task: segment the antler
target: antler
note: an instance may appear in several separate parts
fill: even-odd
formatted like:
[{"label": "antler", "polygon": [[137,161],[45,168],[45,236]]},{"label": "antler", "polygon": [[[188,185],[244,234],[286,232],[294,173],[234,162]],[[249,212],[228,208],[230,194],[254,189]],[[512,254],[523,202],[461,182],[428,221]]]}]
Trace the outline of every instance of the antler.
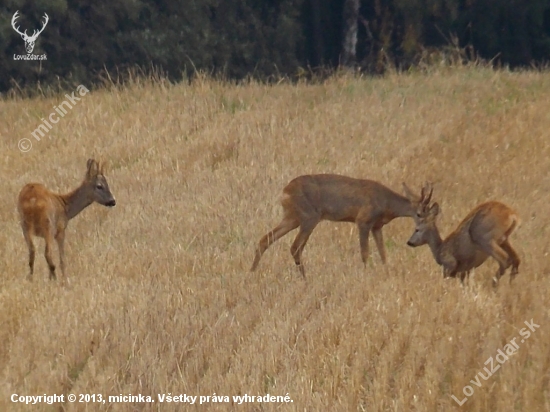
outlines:
[{"label": "antler", "polygon": [[34,30],[33,35],[29,37],[26,33],[26,30],[23,32],[20,31],[18,25],[16,28],[16,21],[19,16],[19,11],[16,11],[12,18],[11,24],[12,24],[13,29],[25,39],[25,40],[32,41],[36,40],[36,39],[40,33],[44,30],[46,26],[49,21],[49,17],[46,12],[45,14],[44,12],[44,21],[41,29],[37,31],[38,30]]},{"label": "antler", "polygon": [[[433,187],[431,183],[430,182],[426,182],[422,188],[421,191],[421,197],[420,204],[424,207],[422,208],[427,208],[431,200],[431,199],[433,192]],[[429,189],[429,193],[427,195],[427,193]]]},{"label": "antler", "polygon": [[11,23],[13,28],[16,32],[22,36],[27,37],[26,30],[24,31],[26,32],[21,32],[18,27],[15,26],[17,18],[19,17],[18,15],[19,11],[16,11],[12,18]]},{"label": "antler", "polygon": [[35,40],[38,36],[45,28],[49,20],[49,16],[46,14],[48,13],[44,13],[44,22],[42,28],[39,30],[34,30],[33,34],[30,38],[30,39]]}]

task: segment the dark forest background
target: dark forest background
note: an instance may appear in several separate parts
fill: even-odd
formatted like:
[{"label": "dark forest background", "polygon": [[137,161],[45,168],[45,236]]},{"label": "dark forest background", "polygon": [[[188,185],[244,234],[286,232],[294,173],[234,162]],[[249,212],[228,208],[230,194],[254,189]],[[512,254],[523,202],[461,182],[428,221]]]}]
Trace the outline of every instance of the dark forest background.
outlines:
[{"label": "dark forest background", "polygon": [[[116,76],[138,67],[145,73],[159,71],[175,81],[201,70],[235,80],[250,76],[267,80],[284,76],[293,78],[315,74],[340,66],[354,67],[368,73],[382,73],[389,68],[405,69],[437,59],[484,59],[495,64],[513,67],[545,65],[550,55],[550,0],[159,0],[52,0],[10,1],[0,1],[0,92],[10,89],[51,85],[67,86],[81,83],[91,87],[108,74]],[[36,42],[34,54],[47,54],[46,62],[14,60],[13,54],[26,54],[23,41],[10,24],[16,10],[20,13],[18,24],[30,34],[41,27],[43,13],[49,14],[49,23]]]}]

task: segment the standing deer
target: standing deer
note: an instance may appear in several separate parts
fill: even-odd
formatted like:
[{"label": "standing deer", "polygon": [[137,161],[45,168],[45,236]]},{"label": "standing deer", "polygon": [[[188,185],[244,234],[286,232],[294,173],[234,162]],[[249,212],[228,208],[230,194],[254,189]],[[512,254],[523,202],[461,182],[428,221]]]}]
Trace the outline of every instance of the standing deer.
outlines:
[{"label": "standing deer", "polygon": [[422,188],[421,197],[415,196],[404,182],[403,187],[406,197],[398,194],[376,181],[359,179],[333,174],[320,174],[299,176],[291,181],[283,190],[281,201],[284,212],[284,217],[278,226],[262,237],[256,249],[251,271],[255,271],[263,254],[269,246],[289,232],[299,227],[299,231],[291,247],[291,253],[301,274],[305,279],[305,270],[301,262],[302,252],[312,232],[320,221],[351,222],[357,224],[359,231],[361,254],[362,260],[365,266],[369,255],[368,244],[369,233],[372,231],[382,262],[386,263],[386,258],[381,227],[398,217],[414,217],[419,202],[426,200],[427,184]]},{"label": "standing deer", "polygon": [[52,249],[54,238],[58,245],[62,275],[66,279],[65,270],[64,249],[65,231],[69,220],[73,218],[94,202],[111,207],[115,206],[116,202],[110,190],[106,179],[103,173],[103,168],[93,159],[88,159],[87,164],[87,171],[84,179],[80,186],[69,193],[63,195],[50,192],[43,185],[35,183],[29,183],[22,188],[18,198],[18,209],[23,234],[29,250],[29,264],[30,270],[29,279],[32,279],[34,267],[35,251],[32,236],[37,236],[45,239],[45,258],[49,267],[50,279],[56,279],[55,268],[52,258]]},{"label": "standing deer", "polygon": [[516,252],[510,244],[508,238],[520,222],[520,218],[516,212],[504,204],[496,201],[490,201],[481,204],[474,208],[447,238],[443,241],[436,225],[436,218],[440,211],[438,203],[431,205],[427,202],[420,202],[415,220],[416,224],[415,231],[407,243],[410,246],[415,247],[428,244],[437,263],[444,267],[444,278],[460,276],[462,285],[471,270],[480,266],[491,256],[498,262],[499,268],[493,279],[493,287],[497,286],[500,278],[505,272],[508,267],[512,266],[510,277],[510,284],[518,272],[520,260]]}]

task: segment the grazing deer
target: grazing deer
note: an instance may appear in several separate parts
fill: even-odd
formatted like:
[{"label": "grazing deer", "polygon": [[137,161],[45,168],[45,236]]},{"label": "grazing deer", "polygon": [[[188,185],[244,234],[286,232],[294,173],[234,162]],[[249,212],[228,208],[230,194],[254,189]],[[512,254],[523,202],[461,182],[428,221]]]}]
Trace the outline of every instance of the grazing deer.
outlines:
[{"label": "grazing deer", "polygon": [[50,272],[50,279],[56,279],[55,268],[52,258],[52,249],[54,238],[57,242],[60,256],[60,265],[63,276],[66,280],[65,270],[64,251],[65,230],[69,221],[94,202],[111,207],[115,206],[116,202],[110,190],[106,179],[103,173],[103,168],[93,159],[88,159],[87,164],[87,170],[84,180],[79,187],[67,194],[62,195],[53,193],[46,189],[42,184],[30,183],[24,186],[18,197],[18,210],[23,234],[29,250],[29,264],[30,270],[29,279],[32,279],[34,267],[35,249],[32,239],[32,235],[44,238],[46,243],[45,250],[45,258],[48,264]]},{"label": "grazing deer", "polygon": [[493,279],[493,286],[497,286],[500,278],[505,272],[508,267],[512,266],[510,277],[510,284],[518,271],[520,260],[516,252],[510,244],[508,238],[520,222],[520,218],[516,212],[504,204],[496,201],[491,201],[481,204],[474,208],[447,238],[443,241],[436,225],[436,218],[440,210],[437,202],[431,205],[427,202],[420,202],[415,220],[416,224],[415,231],[407,243],[410,246],[415,247],[428,244],[437,263],[444,267],[444,278],[460,275],[461,283],[464,284],[464,278],[468,276],[471,270],[480,266],[491,256],[498,262],[499,268]]},{"label": "grazing deer", "polygon": [[365,266],[369,255],[368,244],[369,233],[372,231],[382,262],[386,263],[386,258],[381,228],[396,217],[414,217],[419,202],[426,199],[427,185],[422,188],[421,198],[417,196],[403,183],[405,197],[393,191],[376,181],[359,179],[333,174],[320,174],[299,176],[291,181],[283,190],[281,202],[284,212],[284,217],[278,226],[262,237],[256,249],[251,271],[255,271],[263,254],[269,246],[289,232],[299,227],[299,231],[291,247],[291,253],[301,274],[305,279],[305,270],[301,262],[302,252],[312,232],[320,221],[351,222],[357,224],[359,231],[361,254],[362,260]]}]

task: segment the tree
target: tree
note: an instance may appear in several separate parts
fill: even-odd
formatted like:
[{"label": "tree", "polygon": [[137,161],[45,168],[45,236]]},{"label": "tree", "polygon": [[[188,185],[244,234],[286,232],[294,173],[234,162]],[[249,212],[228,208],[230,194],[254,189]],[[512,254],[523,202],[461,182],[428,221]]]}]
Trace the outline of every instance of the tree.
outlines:
[{"label": "tree", "polygon": [[343,35],[342,52],[341,65],[348,67],[355,65],[356,61],[356,53],[358,33],[358,25],[360,1],[358,0],[345,0],[343,12]]}]

